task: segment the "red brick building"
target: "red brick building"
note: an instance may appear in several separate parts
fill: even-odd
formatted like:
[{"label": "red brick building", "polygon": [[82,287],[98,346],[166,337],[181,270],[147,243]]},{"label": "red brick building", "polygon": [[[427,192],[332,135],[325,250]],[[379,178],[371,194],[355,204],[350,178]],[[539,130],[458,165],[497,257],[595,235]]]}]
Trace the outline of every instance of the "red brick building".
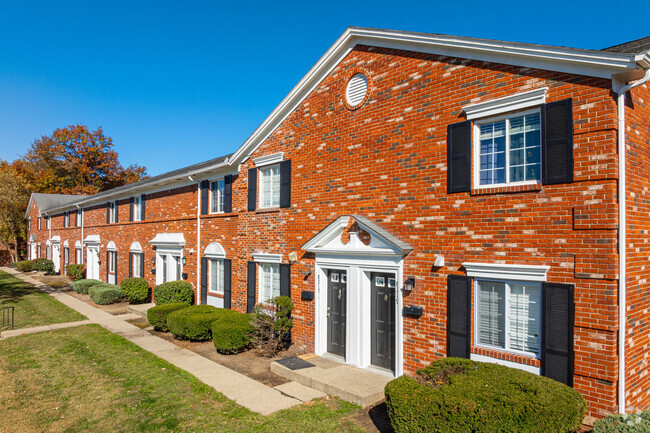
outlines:
[{"label": "red brick building", "polygon": [[36,193],[29,207],[31,256],[59,255],[60,266],[82,260],[90,277],[117,283],[130,276],[142,276],[152,284],[184,278],[195,286],[197,302],[244,311],[272,296],[289,294],[296,305],[294,343],[299,349],[331,356],[349,364],[396,375],[412,372],[439,357],[456,356],[501,363],[551,377],[577,388],[588,400],[590,415],[650,408],[648,224],[650,208],[648,194],[650,135],[649,38],[602,50],[587,50],[374,29],[349,28],[243,145],[228,155],[88,197],[53,198],[42,206]]}]

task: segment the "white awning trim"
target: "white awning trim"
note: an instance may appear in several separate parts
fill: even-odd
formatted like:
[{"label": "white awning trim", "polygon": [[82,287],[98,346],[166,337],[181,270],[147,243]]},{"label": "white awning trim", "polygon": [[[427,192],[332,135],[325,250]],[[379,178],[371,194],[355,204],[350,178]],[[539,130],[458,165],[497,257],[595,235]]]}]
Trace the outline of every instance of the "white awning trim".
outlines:
[{"label": "white awning trim", "polygon": [[112,241],[110,241],[107,246],[107,249],[113,251],[117,250],[116,249],[115,243]]},{"label": "white awning trim", "polygon": [[252,254],[252,255],[254,262],[271,263],[281,263],[282,261],[282,255],[280,254],[257,253],[256,253]]},{"label": "white awning trim", "polygon": [[51,244],[60,244],[61,240],[60,236],[56,235],[57,236],[51,236],[53,237],[48,240]]},{"label": "white awning trim", "polygon": [[465,267],[467,276],[477,278],[500,279],[505,279],[531,281],[546,281],[547,273],[550,268],[549,266],[535,265],[505,264],[487,263],[463,263],[463,267]]},{"label": "white awning trim", "polygon": [[64,247],[68,247],[69,245],[68,240],[65,240],[63,244]]},{"label": "white awning trim", "polygon": [[501,98],[491,100],[469,105],[462,107],[466,114],[468,120],[493,116],[499,114],[536,106],[540,106],[545,103],[548,87],[544,87],[538,89],[506,96]]},{"label": "white awning trim", "polygon": [[98,235],[89,235],[82,241],[86,244],[99,244],[100,242],[100,236]]},{"label": "white awning trim", "polygon": [[150,244],[157,247],[160,246],[171,246],[180,247],[184,246],[186,242],[182,233],[158,233],[153,239],[149,241]]},{"label": "white awning trim", "polygon": [[208,244],[204,251],[205,257],[218,259],[225,258],[226,254],[224,248],[220,244],[216,242],[211,242],[213,243]]},{"label": "white awning trim", "polygon": [[137,242],[134,241],[131,245],[130,247],[130,251],[133,252],[138,253],[142,253],[143,250],[142,249],[141,245]]},{"label": "white awning trim", "polygon": [[75,248],[81,248],[82,246],[81,242],[80,241],[76,241],[75,244]]}]

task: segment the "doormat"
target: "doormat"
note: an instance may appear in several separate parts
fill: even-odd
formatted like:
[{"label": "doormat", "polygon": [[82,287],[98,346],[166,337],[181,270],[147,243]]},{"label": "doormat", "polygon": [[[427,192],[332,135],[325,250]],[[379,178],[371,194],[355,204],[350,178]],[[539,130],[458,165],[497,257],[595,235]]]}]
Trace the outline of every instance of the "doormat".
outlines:
[{"label": "doormat", "polygon": [[315,365],[296,356],[293,357],[291,357],[276,361],[278,364],[282,365],[291,370],[297,370],[312,367]]}]

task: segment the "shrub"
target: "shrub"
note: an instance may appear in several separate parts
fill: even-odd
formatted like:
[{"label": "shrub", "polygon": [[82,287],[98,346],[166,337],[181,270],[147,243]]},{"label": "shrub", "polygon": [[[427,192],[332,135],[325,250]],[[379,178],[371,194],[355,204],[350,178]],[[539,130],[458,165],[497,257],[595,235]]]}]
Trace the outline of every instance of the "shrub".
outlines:
[{"label": "shrub", "polygon": [[97,284],[90,287],[88,293],[93,301],[94,302],[99,305],[106,305],[114,303],[121,299],[123,295],[121,290],[119,286],[111,284],[105,283],[100,283],[102,284]]},{"label": "shrub", "polygon": [[256,305],[254,311],[253,318],[251,323],[255,331],[254,336],[253,343],[259,353],[268,356],[274,356],[291,344],[291,331],[293,324],[291,317],[291,313],[294,307],[290,298],[285,296],[281,296]]},{"label": "shrub", "polygon": [[650,409],[639,413],[631,413],[612,415],[606,417],[595,422],[593,428],[593,433],[644,433],[650,431]]},{"label": "shrub", "polygon": [[232,310],[221,309],[207,305],[193,305],[186,308],[179,310],[173,312],[167,316],[167,326],[170,331],[176,338],[194,341],[208,341],[212,339],[211,327],[213,322],[223,316],[229,314],[235,314]]},{"label": "shrub", "polygon": [[158,331],[169,331],[166,321],[168,315],[173,312],[182,309],[189,307],[189,304],[183,303],[169,303],[167,304],[160,305],[150,308],[147,312],[147,318],[150,324]]},{"label": "shrub", "polygon": [[54,270],[54,264],[52,260],[47,259],[43,258],[39,258],[34,261],[34,270],[41,272],[43,272],[47,275],[52,275],[55,273]]},{"label": "shrub", "polygon": [[234,314],[225,314],[212,323],[212,329],[213,342],[218,353],[226,354],[235,354],[244,351],[250,346],[254,333],[254,329],[251,324],[252,317],[248,314],[244,314],[232,311]]},{"label": "shrub", "polygon": [[184,302],[182,303],[193,304],[194,299],[194,295],[192,287],[190,283],[186,281],[171,281],[156,286],[153,290],[154,302],[158,305],[169,303]]},{"label": "shrub", "polygon": [[66,267],[67,276],[69,277],[74,281],[82,280],[84,278],[85,266],[82,264],[71,264]]},{"label": "shrub", "polygon": [[128,278],[130,279],[125,279],[121,282],[120,286],[125,297],[130,303],[142,303],[146,301],[149,297],[149,284],[145,279],[141,278]]},{"label": "shrub", "polygon": [[391,423],[396,433],[409,432],[544,432],[553,433],[574,431],[581,425],[586,409],[585,400],[579,392],[554,380],[527,372],[495,364],[474,362],[465,359],[445,358],[434,362],[429,366],[416,372],[416,378],[403,376],[389,382],[385,388],[386,402]]},{"label": "shrub", "polygon": [[78,293],[83,294],[88,294],[89,289],[94,286],[103,282],[95,279],[83,279],[79,280],[73,282],[73,290]]},{"label": "shrub", "polygon": [[26,260],[24,261],[19,261],[14,263],[18,271],[25,272],[30,272],[34,270],[34,261],[30,260]]}]

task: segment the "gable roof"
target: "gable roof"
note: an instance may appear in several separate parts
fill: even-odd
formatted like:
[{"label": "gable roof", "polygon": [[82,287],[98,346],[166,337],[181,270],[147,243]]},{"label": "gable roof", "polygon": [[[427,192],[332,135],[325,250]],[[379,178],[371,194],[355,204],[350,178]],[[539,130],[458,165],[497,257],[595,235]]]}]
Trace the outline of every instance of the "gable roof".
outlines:
[{"label": "gable roof", "polygon": [[641,38],[621,44],[605,48],[601,51],[607,51],[612,52],[623,53],[640,54],[650,50],[650,35],[645,37]]},{"label": "gable roof", "polygon": [[32,193],[26,212],[26,218],[29,218],[29,212],[33,203],[35,203],[40,213],[44,213],[49,209],[57,207],[69,205],[89,196],[81,195],[57,194]]}]

